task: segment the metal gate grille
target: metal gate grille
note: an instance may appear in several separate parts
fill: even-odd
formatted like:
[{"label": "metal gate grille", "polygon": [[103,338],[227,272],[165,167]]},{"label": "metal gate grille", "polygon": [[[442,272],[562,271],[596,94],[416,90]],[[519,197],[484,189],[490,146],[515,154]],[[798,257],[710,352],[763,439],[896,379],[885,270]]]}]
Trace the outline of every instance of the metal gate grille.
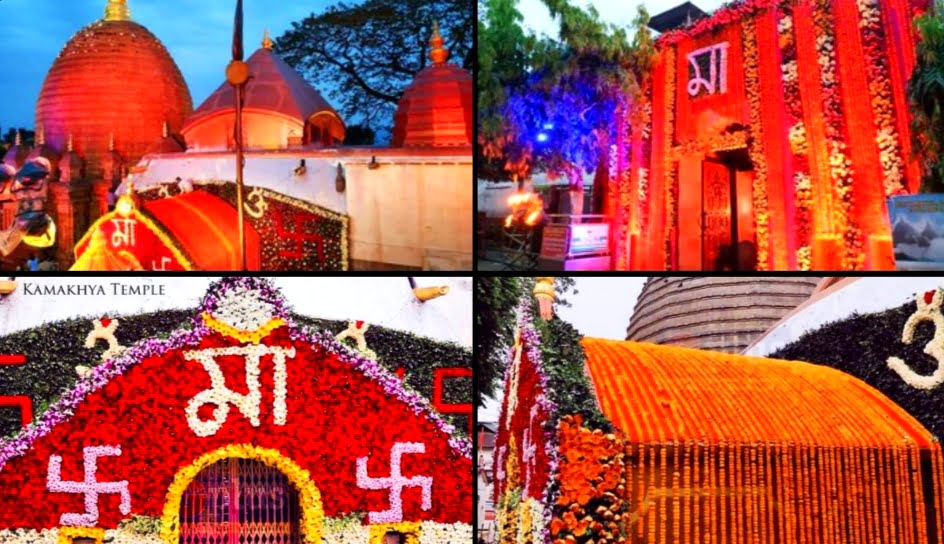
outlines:
[{"label": "metal gate grille", "polygon": [[300,544],[299,520],[300,516],[297,493],[285,475],[276,469],[254,460],[240,459],[224,459],[204,469],[194,480],[183,495],[181,508],[180,531],[182,544]]}]

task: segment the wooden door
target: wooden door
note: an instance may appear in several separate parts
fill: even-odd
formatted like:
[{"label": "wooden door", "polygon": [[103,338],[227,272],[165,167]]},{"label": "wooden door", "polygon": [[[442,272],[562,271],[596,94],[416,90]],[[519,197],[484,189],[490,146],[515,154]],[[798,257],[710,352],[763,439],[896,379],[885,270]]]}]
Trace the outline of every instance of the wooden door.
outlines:
[{"label": "wooden door", "polygon": [[736,256],[735,233],[736,225],[732,208],[733,196],[732,190],[733,180],[733,169],[722,163],[706,161],[703,164],[702,188],[703,270],[714,270],[735,269],[737,261]]},{"label": "wooden door", "polygon": [[300,544],[299,520],[300,516],[297,493],[283,473],[258,461],[242,459],[223,459],[205,469],[196,477],[182,497],[180,516],[180,538],[182,544]]}]

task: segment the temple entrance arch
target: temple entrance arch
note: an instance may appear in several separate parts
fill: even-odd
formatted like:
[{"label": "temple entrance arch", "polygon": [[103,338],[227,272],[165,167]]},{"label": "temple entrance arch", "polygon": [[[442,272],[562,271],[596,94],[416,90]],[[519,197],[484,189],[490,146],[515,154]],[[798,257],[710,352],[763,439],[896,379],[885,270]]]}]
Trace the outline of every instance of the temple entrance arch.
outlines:
[{"label": "temple entrance arch", "polygon": [[258,447],[250,444],[233,444],[205,454],[177,473],[169,489],[161,520],[161,538],[165,544],[253,544],[257,542],[276,544],[320,544],[323,524],[323,509],[319,491],[310,479],[309,473],[277,450]]},{"label": "temple entrance arch", "polygon": [[189,485],[182,498],[180,512],[180,544],[249,544],[259,542],[274,544],[300,544],[300,513],[298,492],[279,470],[255,459],[224,458],[203,469]]}]

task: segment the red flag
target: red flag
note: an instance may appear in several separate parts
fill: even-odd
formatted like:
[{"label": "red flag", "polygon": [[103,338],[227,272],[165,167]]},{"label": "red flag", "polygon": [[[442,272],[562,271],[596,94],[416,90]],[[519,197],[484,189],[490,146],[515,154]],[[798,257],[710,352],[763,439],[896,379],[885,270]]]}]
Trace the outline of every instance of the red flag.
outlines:
[{"label": "red flag", "polygon": [[237,5],[235,18],[233,42],[233,60],[237,60],[242,61],[244,56],[243,49],[243,15],[242,0],[237,0]]}]

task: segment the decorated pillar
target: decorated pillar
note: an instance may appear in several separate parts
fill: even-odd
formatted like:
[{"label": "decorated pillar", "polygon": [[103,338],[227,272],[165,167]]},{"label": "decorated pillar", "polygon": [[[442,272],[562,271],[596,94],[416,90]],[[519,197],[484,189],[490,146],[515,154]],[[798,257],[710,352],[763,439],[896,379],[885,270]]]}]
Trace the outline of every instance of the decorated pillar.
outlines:
[{"label": "decorated pillar", "polygon": [[49,210],[57,225],[56,259],[61,269],[68,269],[74,259],[73,250],[76,240],[86,229],[88,225],[88,202],[90,193],[89,186],[84,183],[69,183],[49,183]]}]

